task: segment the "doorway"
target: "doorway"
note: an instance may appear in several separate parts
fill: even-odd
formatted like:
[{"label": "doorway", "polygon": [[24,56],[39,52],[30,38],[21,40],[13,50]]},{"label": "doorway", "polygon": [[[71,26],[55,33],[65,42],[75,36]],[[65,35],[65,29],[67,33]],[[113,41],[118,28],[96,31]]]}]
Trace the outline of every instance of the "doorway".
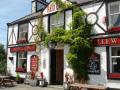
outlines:
[{"label": "doorway", "polygon": [[51,49],[50,54],[50,61],[51,59],[50,64],[50,83],[53,84],[63,84],[63,62],[64,58],[63,60],[64,56],[63,49],[55,50],[56,49]]}]

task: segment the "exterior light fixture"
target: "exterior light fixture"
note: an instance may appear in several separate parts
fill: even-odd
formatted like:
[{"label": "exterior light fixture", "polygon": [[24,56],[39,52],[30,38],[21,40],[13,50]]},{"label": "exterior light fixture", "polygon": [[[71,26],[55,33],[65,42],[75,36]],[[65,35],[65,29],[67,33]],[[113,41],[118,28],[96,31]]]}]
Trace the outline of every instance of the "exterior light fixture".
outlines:
[{"label": "exterior light fixture", "polygon": [[48,46],[49,48],[54,49],[56,45],[56,42],[54,41],[49,41]]}]

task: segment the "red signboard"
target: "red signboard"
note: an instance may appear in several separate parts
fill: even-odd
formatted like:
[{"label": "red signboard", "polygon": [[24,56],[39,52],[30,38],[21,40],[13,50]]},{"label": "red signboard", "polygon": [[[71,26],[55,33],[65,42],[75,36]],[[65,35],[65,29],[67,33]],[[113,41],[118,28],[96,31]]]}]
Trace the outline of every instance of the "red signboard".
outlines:
[{"label": "red signboard", "polygon": [[35,51],[36,49],[36,45],[26,45],[28,46],[24,46],[12,47],[10,48],[10,52],[20,52],[31,51]]},{"label": "red signboard", "polygon": [[115,37],[117,38],[103,38],[93,39],[93,43],[95,46],[99,45],[97,46],[104,46],[108,45],[106,46],[115,45],[120,45],[120,37]]},{"label": "red signboard", "polygon": [[34,72],[38,71],[38,58],[39,60],[38,56],[34,55],[32,55],[30,59],[30,70]]}]

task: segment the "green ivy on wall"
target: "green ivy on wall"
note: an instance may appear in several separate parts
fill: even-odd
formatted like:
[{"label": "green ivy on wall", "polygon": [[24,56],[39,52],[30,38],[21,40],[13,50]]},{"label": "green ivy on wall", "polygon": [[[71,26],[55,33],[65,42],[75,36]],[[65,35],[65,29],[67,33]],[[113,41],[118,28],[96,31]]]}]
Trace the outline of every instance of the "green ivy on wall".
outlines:
[{"label": "green ivy on wall", "polygon": [[[87,64],[88,66],[88,58],[89,54],[93,51],[92,43],[90,39],[90,35],[92,27],[91,26],[86,24],[84,20],[85,14],[86,16],[85,12],[82,11],[79,7],[72,5],[73,11],[73,18],[70,30],[65,30],[61,28],[54,28],[56,29],[52,30],[52,33],[48,34],[45,40],[46,41],[46,45],[47,45],[49,41],[61,42],[62,43],[69,45],[70,49],[69,48],[69,52],[66,56],[68,60],[68,62],[71,67],[74,71],[74,72],[77,76],[76,77],[77,80],[82,81],[87,81],[89,79],[87,69],[88,69]],[[53,0],[56,2],[62,2],[59,0]],[[65,5],[61,5],[64,4],[64,3],[60,4],[59,6],[63,6]],[[64,10],[64,7],[63,8]]]},{"label": "green ivy on wall", "polygon": [[60,0],[53,0],[61,9],[62,10],[63,10],[70,7],[71,8],[72,6],[73,13],[73,17],[72,17],[73,19],[71,23],[73,23],[69,26],[73,28],[70,28],[70,30],[66,30],[62,28],[54,28],[51,33],[46,34],[46,36],[44,38],[44,42],[47,47],[49,42],[49,41],[53,41],[57,43],[59,42],[65,44],[69,45],[70,48],[68,54],[66,56],[68,60],[68,62],[71,67],[74,71],[74,72],[76,75],[76,79],[80,81],[87,81],[89,79],[87,69],[88,69],[87,65],[88,67],[88,57],[91,52],[93,52],[92,41],[91,43],[90,35],[92,27],[92,26],[86,24],[84,20],[85,14],[86,16],[85,12],[82,11],[80,7],[78,7],[75,5],[71,4],[67,5]]}]

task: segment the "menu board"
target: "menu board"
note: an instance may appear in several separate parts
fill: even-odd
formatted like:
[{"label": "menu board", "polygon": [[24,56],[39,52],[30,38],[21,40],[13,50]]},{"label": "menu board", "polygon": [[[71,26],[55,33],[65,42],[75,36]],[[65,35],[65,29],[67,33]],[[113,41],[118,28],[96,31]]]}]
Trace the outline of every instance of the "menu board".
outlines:
[{"label": "menu board", "polygon": [[38,56],[34,55],[32,55],[30,59],[30,70],[35,72],[38,71]]},{"label": "menu board", "polygon": [[96,53],[92,53],[88,59],[89,59],[88,69],[88,73],[91,74],[100,74],[100,55]]}]

